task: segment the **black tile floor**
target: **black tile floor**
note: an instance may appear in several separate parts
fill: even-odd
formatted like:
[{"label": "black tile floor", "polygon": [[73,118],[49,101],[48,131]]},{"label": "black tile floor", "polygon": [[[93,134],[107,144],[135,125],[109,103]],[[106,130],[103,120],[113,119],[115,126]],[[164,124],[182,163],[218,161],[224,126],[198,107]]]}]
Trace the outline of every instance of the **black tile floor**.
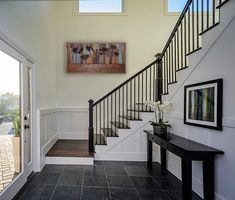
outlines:
[{"label": "black tile floor", "polygon": [[[181,200],[181,183],[177,178],[167,171],[162,171],[159,164],[155,163],[152,170],[148,169],[145,162],[122,162],[98,161],[92,166],[80,166],[70,165],[66,166],[58,165],[46,165],[41,173],[35,173],[33,176],[24,187],[18,196],[14,200],[92,200],[169,200]],[[197,195],[193,193],[193,200],[202,200]]]}]

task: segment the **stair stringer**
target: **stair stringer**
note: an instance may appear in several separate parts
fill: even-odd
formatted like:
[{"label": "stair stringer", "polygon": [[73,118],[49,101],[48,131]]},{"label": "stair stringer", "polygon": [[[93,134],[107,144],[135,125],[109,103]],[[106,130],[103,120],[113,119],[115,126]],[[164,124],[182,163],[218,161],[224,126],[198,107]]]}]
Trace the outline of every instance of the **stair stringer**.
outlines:
[{"label": "stair stringer", "polygon": [[[95,148],[95,160],[113,160],[134,161],[146,161],[147,159],[147,140],[146,133],[143,132],[143,130],[148,130],[152,129],[152,127],[148,121],[153,120],[155,114],[151,113],[143,113],[145,112],[139,114],[142,121],[130,121],[129,123],[130,129],[116,129],[118,130],[117,135],[118,133],[119,137],[107,137],[107,145],[96,145]],[[156,156],[153,156],[155,161],[160,159],[159,158],[159,152],[158,147],[154,146],[153,151],[155,155]]]},{"label": "stair stringer", "polygon": [[176,73],[176,77],[177,83],[173,84],[168,85],[168,95],[163,96],[163,99],[171,100],[178,91],[184,84],[193,72],[200,64],[207,55],[208,52],[212,49],[216,42],[218,40],[225,30],[233,20],[235,16],[235,5],[234,1],[229,1],[219,9],[221,9],[220,23],[216,26],[202,35],[202,47],[200,50],[193,53],[188,56],[188,65],[189,67],[183,70],[181,70]]}]

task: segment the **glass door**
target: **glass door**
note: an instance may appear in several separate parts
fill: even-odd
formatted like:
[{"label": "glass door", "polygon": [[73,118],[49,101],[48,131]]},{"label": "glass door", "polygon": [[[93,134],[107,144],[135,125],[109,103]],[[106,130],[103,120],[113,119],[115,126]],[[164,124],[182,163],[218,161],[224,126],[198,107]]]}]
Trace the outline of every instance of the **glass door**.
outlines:
[{"label": "glass door", "polygon": [[32,141],[31,130],[31,68],[29,63],[12,49],[0,44],[0,199],[12,199],[14,196],[24,184],[32,170],[32,163],[31,142]]}]

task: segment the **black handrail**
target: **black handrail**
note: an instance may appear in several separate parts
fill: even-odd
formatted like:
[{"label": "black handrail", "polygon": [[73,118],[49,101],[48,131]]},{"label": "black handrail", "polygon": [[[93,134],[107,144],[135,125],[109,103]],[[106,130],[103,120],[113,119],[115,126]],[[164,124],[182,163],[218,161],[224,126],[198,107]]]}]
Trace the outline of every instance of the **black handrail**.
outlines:
[{"label": "black handrail", "polygon": [[93,106],[95,106],[103,100],[105,99],[113,93],[125,85],[139,75],[154,64],[157,62],[155,61],[154,61],[148,65],[140,71],[135,74],[122,83],[111,91],[101,98],[94,103]]}]

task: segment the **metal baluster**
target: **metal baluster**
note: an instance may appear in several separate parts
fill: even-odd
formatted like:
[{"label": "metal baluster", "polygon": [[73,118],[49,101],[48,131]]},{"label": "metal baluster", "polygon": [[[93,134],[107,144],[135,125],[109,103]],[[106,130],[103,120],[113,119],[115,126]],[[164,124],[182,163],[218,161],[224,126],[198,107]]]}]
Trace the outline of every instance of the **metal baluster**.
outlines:
[{"label": "metal baluster", "polygon": [[183,53],[184,55],[183,50],[184,46],[183,41],[183,20],[181,23],[181,28],[180,26],[181,30],[180,32],[181,32],[180,36],[181,35],[180,39],[181,41],[181,64],[180,69],[184,67],[184,57]]},{"label": "metal baluster", "polygon": [[179,70],[179,66],[180,64],[179,63],[180,57],[179,53],[180,55],[179,51],[180,53],[179,44],[179,27],[177,30],[177,70]]},{"label": "metal baluster", "polygon": [[176,51],[176,46],[177,48],[176,41],[176,34],[174,37],[174,59],[175,61],[174,66],[174,70],[175,82],[176,80],[176,76],[177,64]]},{"label": "metal baluster", "polygon": [[121,98],[120,89],[118,90],[119,92],[119,101],[118,99],[119,104],[118,109],[119,107],[118,117],[119,115],[118,122],[120,123],[118,123],[121,128],[120,124],[121,124],[120,116],[121,112],[120,114],[121,107],[120,103],[121,105]]},{"label": "metal baluster", "polygon": [[189,6],[188,15],[188,53],[192,52],[191,51],[191,45],[190,47],[191,42],[190,37],[191,39],[190,34],[191,36],[190,23],[190,8]]},{"label": "metal baluster", "polygon": [[213,11],[212,22],[213,24],[212,25],[216,24],[215,23],[215,9],[216,11],[215,4],[215,0],[212,0],[212,2],[213,6],[212,4],[213,9],[212,7]]},{"label": "metal baluster", "polygon": [[[134,89],[133,87],[134,91],[134,98],[133,101],[134,99],[133,105],[134,103],[134,108],[136,111],[136,80],[134,77]],[[134,120],[136,117],[136,112],[134,112]]]},{"label": "metal baluster", "polygon": [[130,106],[131,110],[130,115],[132,119],[132,109],[133,111],[132,104],[132,79],[130,82]]},{"label": "metal baluster", "polygon": [[107,124],[107,128],[109,128],[109,97],[107,97],[107,121],[106,119]]},{"label": "metal baluster", "polygon": [[166,69],[167,77],[167,88],[170,81],[170,77],[169,79],[170,76],[169,73],[169,69],[168,56],[168,50],[167,48],[166,55],[166,64],[167,68],[166,66],[167,71]]},{"label": "metal baluster", "polygon": [[[145,79],[146,87],[146,93],[145,100],[148,100],[148,98],[147,94],[148,96],[147,91],[148,90],[147,87],[148,87],[147,80],[147,68],[145,72],[146,72],[146,81]],[[146,110],[147,112],[147,107]]]},{"label": "metal baluster", "polygon": [[166,62],[166,57],[165,53],[163,57],[164,69],[164,89],[165,87],[164,93],[167,93],[167,69],[166,65],[167,67]]},{"label": "metal baluster", "polygon": [[[114,101],[115,107],[115,124],[117,122],[116,118],[117,112],[117,103],[116,92],[115,90],[114,96],[115,94],[114,99],[115,97],[115,103]],[[115,125],[115,133],[117,133],[117,127]]]},{"label": "metal baluster", "polygon": [[196,10],[197,13],[197,48],[199,48],[199,0],[197,0],[197,6],[196,4],[197,9],[196,7],[197,11]]},{"label": "metal baluster", "polygon": [[155,81],[156,77],[155,78],[156,68],[156,64],[154,64],[153,71],[153,101],[155,101],[155,89],[156,85]]},{"label": "metal baluster", "polygon": [[204,30],[204,0],[201,0],[201,5],[202,3],[201,8],[201,32],[205,31]]},{"label": "metal baluster", "polygon": [[[105,128],[105,104],[106,106],[105,102],[105,98],[103,101],[103,128]],[[104,135],[105,137],[105,134]]]},{"label": "metal baluster", "polygon": [[209,0],[207,0],[207,30],[209,27]]},{"label": "metal baluster", "polygon": [[192,51],[196,50],[195,49],[195,43],[194,45],[195,41],[195,36],[194,27],[195,29],[194,24],[194,0],[192,0]]},{"label": "metal baluster", "polygon": [[169,75],[170,73],[169,78],[169,83],[172,83],[172,74],[171,61],[171,46],[169,43],[169,47],[168,51],[169,49],[168,54],[169,58],[168,56],[169,60]]},{"label": "metal baluster", "polygon": [[100,134],[99,133],[100,137],[99,140],[99,144],[101,144],[101,133],[102,129],[101,131],[101,125],[102,121],[101,120],[102,120],[101,113],[101,101],[99,105],[100,105]]},{"label": "metal baluster", "polygon": [[[113,118],[113,97],[111,93],[111,123],[113,120],[112,121]],[[111,133],[113,134],[112,130]],[[112,126],[111,127],[112,129]],[[112,136],[113,136],[113,135],[112,134]]]},{"label": "metal baluster", "polygon": [[95,109],[96,117],[96,139],[95,144],[97,144],[97,133],[98,135],[97,128],[98,124],[97,123],[97,104]]},{"label": "metal baluster", "polygon": [[172,37],[171,48],[171,64],[172,68],[171,66],[172,72],[172,82],[174,82],[174,60],[173,55],[174,57],[173,48],[173,39]]},{"label": "metal baluster", "polygon": [[[140,103],[140,75],[138,75],[138,103]],[[140,106],[140,104],[138,104],[138,119],[140,119],[139,114],[140,114],[139,110]]]},{"label": "metal baluster", "polygon": [[143,100],[144,94],[143,89],[144,91],[143,87],[144,89],[143,81],[144,83],[143,76],[144,76],[143,73],[144,72],[141,73],[142,77],[142,96],[141,94],[142,100],[142,112],[144,109],[144,104],[143,106],[144,101]]},{"label": "metal baluster", "polygon": [[126,120],[126,124],[128,124],[128,82],[126,85],[126,116],[127,116]]},{"label": "metal baluster", "polygon": [[[152,100],[152,83],[151,85],[152,79],[152,65],[149,70],[149,81],[150,79],[149,84],[149,98],[151,102]],[[149,109],[150,110],[151,110],[150,106]]]},{"label": "metal baluster", "polygon": [[123,121],[123,124],[125,124],[124,119],[125,121],[124,116],[125,116],[124,109],[125,108],[124,105],[124,98],[125,100],[124,91],[124,85],[122,88],[122,111],[123,119],[122,117]]},{"label": "metal baluster", "polygon": [[184,17],[184,47],[185,45],[184,49],[185,47],[184,51],[184,55],[185,63],[184,62],[185,66],[184,67],[188,66],[187,65],[187,55],[186,57],[187,51],[187,41],[186,43],[187,39],[187,34],[186,30],[187,32],[186,25],[187,27],[186,22],[186,14]]}]

